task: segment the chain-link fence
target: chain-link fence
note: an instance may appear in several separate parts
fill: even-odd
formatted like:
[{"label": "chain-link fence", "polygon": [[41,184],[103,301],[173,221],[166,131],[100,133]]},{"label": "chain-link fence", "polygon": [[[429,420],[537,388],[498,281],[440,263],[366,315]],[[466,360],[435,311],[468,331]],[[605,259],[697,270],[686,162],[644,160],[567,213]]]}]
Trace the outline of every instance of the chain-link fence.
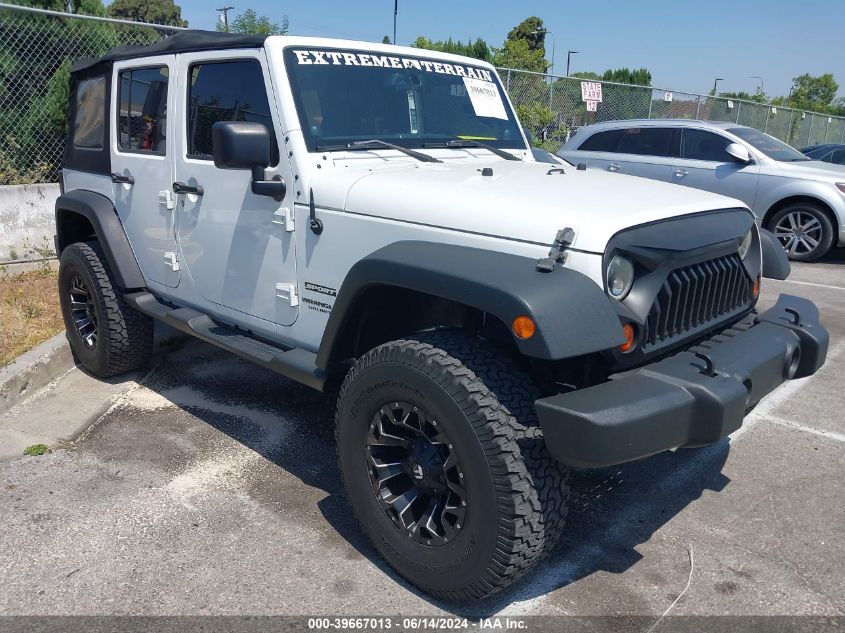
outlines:
[{"label": "chain-link fence", "polygon": [[[78,59],[98,56],[115,46],[129,44],[150,44],[176,32],[178,28],[62,13],[0,3],[0,184],[23,184],[55,181],[63,154],[70,65]],[[581,97],[581,80],[501,68],[500,74],[524,124],[529,127],[548,149],[556,150],[572,128],[591,123],[616,119],[647,118],[692,118],[735,122],[757,128],[798,147],[825,142],[845,142],[845,118],[770,106],[763,104],[602,81],[602,99],[591,112]]]},{"label": "chain-link fence", "polygon": [[18,7],[0,3],[0,185],[55,182],[63,153],[70,66],[77,59],[100,56],[112,47],[128,44],[151,44],[180,29],[167,27]]},{"label": "chain-link fence", "polygon": [[658,118],[693,119],[730,122],[756,128],[796,147],[802,147],[820,143],[845,142],[845,118],[747,101],[601,81],[602,101],[595,103],[595,111],[588,111],[588,104],[582,100],[581,84],[583,79],[547,75],[525,71],[500,68],[499,73],[524,125],[530,128],[536,137],[545,141],[542,145],[555,151],[571,129],[589,124],[620,119],[654,119]]}]

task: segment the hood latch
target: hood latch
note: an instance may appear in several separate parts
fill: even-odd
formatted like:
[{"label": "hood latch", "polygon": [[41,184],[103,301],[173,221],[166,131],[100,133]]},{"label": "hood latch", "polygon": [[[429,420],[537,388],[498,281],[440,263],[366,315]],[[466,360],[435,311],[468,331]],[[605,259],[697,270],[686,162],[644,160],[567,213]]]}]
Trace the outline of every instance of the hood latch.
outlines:
[{"label": "hood latch", "polygon": [[564,264],[566,257],[565,249],[574,241],[575,233],[571,227],[567,227],[558,231],[555,239],[547,257],[543,258],[537,260],[536,269],[541,272],[552,272],[557,264]]}]

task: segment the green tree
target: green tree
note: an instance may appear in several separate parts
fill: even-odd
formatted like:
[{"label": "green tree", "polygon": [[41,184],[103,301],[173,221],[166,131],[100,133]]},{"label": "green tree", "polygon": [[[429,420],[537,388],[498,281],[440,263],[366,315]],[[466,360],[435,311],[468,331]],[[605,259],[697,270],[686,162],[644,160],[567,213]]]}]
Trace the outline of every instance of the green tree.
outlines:
[{"label": "green tree", "polygon": [[101,0],[17,0],[14,4],[67,13],[100,16],[106,16],[106,10]]},{"label": "green tree", "polygon": [[391,40],[389,36],[387,35],[386,34],[383,38],[382,43],[385,44],[391,44]]},{"label": "green tree", "polygon": [[509,68],[525,70],[543,73],[547,71],[549,65],[545,58],[543,49],[536,50],[532,50],[527,40],[521,39],[507,39],[504,43],[502,48],[494,50],[492,62],[495,66]]},{"label": "green tree", "polygon": [[453,40],[450,38],[445,41],[433,41],[420,35],[411,46],[418,48],[461,55],[471,57],[485,61],[490,62],[493,56],[487,43],[479,37],[474,41],[469,40],[465,43],[459,40]]},{"label": "green tree", "polygon": [[768,103],[769,99],[767,95],[758,88],[756,92],[752,95],[745,91],[733,92],[720,92],[719,96],[723,98],[741,100],[752,101],[758,103]]},{"label": "green tree", "polygon": [[528,43],[529,48],[532,52],[541,51],[545,57],[545,49],[544,47],[546,31],[543,24],[543,20],[536,16],[532,16],[525,19],[508,33],[507,40],[522,40]]},{"label": "green tree", "polygon": [[839,88],[838,84],[830,72],[819,76],[813,76],[806,74],[793,78],[793,85],[791,97],[786,101],[795,108],[825,112],[829,111]]},{"label": "green tree", "polygon": [[[234,19],[230,21],[229,31],[237,33],[259,35],[283,35],[288,32],[289,24],[289,20],[287,15],[283,16],[281,24],[273,22],[266,16],[259,16],[254,9],[246,9],[237,15]],[[217,27],[217,31],[226,31],[225,26],[218,22]]]},{"label": "green tree", "polygon": [[601,79],[605,81],[645,86],[651,86],[652,76],[649,70],[645,68],[634,69],[632,70],[625,67],[617,69],[609,69],[604,72]]},{"label": "green tree", "polygon": [[108,13],[111,17],[136,21],[182,27],[187,27],[189,23],[181,18],[181,8],[171,0],[115,0],[108,6]]}]

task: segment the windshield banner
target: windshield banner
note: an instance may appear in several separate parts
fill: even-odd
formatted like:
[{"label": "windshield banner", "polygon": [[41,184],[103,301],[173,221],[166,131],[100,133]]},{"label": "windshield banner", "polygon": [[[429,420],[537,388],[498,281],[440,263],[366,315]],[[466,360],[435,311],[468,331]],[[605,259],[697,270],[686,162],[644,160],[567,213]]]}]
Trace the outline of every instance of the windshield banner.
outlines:
[{"label": "windshield banner", "polygon": [[294,50],[295,57],[298,65],[340,65],[366,67],[377,67],[403,69],[410,68],[423,71],[493,82],[492,72],[485,69],[457,64],[440,62],[413,58],[367,53],[349,52],[326,50]]}]

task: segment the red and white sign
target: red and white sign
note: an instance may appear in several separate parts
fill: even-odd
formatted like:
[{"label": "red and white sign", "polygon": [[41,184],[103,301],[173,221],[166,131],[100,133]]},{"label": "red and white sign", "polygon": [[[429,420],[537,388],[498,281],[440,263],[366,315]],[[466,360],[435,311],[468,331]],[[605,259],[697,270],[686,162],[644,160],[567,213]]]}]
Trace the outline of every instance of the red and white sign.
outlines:
[{"label": "red and white sign", "polygon": [[589,112],[597,112],[597,109],[598,101],[592,100],[586,102],[586,110]]},{"label": "red and white sign", "polygon": [[597,102],[602,102],[602,84],[599,82],[594,82],[582,81],[581,84],[582,101],[588,102],[592,101]]}]

